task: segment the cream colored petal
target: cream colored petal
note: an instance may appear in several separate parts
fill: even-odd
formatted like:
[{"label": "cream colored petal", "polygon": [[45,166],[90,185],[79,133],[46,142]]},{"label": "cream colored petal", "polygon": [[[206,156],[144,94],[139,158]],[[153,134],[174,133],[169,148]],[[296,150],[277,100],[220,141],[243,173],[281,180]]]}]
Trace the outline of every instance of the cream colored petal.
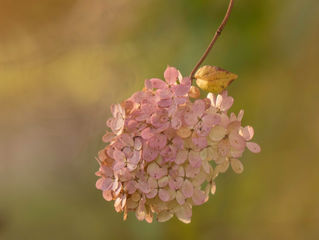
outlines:
[{"label": "cream colored petal", "polygon": [[208,174],[210,174],[211,169],[211,165],[207,162],[209,161],[203,160],[202,163],[202,167],[204,171]]},{"label": "cream colored petal", "polygon": [[210,190],[212,195],[214,195],[216,191],[216,186],[215,182],[212,182],[211,189],[212,190]]},{"label": "cream colored petal", "polygon": [[185,201],[185,199],[183,195],[180,191],[177,191],[176,194],[176,201],[179,203],[177,204],[184,205]]},{"label": "cream colored petal", "polygon": [[136,209],[138,205],[138,202],[135,201],[131,198],[128,199],[126,205],[127,203],[127,208],[130,210]]},{"label": "cream colored petal", "polygon": [[227,157],[224,157],[220,156],[215,160],[216,164],[222,164],[226,162],[227,161]]},{"label": "cream colored petal", "polygon": [[226,128],[223,127],[219,125],[216,126],[212,128],[210,133],[209,136],[210,140],[217,142],[218,141],[222,140],[225,136],[227,132]]},{"label": "cream colored petal", "polygon": [[209,149],[205,148],[200,152],[200,155],[201,159],[206,160],[208,155],[208,150]]},{"label": "cream colored petal", "polygon": [[146,222],[151,223],[152,223],[153,219],[153,215],[151,211],[148,211],[145,216],[145,218]]},{"label": "cream colored petal", "polygon": [[221,173],[222,173],[226,172],[229,166],[229,161],[225,161],[225,162],[216,166],[215,170]]},{"label": "cream colored petal", "polygon": [[177,135],[181,137],[182,138],[186,138],[190,136],[192,132],[191,131],[189,128],[185,127],[182,127],[177,130]]},{"label": "cream colored petal", "polygon": [[167,211],[164,211],[160,212],[157,216],[157,221],[160,222],[164,222],[170,220],[173,216],[173,214],[171,212]]},{"label": "cream colored petal", "polygon": [[184,206],[177,207],[175,211],[175,215],[178,219],[184,223],[188,224],[189,223],[191,222],[192,210],[189,204],[185,204]]},{"label": "cream colored petal", "polygon": [[138,202],[140,199],[140,194],[138,192],[134,192],[136,193],[133,193],[131,197],[133,201]]},{"label": "cream colored petal", "polygon": [[232,158],[234,159],[231,159],[231,166],[234,172],[238,174],[242,173],[244,169],[244,167],[240,160],[236,159]]}]

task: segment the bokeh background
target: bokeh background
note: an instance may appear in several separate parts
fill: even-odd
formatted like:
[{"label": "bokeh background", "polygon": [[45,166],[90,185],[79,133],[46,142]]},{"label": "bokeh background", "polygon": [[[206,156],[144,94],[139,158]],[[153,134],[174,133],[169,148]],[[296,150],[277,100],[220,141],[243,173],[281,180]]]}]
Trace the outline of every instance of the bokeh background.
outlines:
[{"label": "bokeh background", "polygon": [[236,1],[229,23],[205,63],[222,67],[238,74],[239,78],[229,88],[229,93],[236,99],[232,110],[237,113],[241,108],[245,109],[244,123],[255,126],[255,140],[263,147],[259,156],[247,152],[244,157],[245,172],[239,176],[230,171],[217,179],[217,194],[204,205],[193,209],[192,224],[186,225],[174,219],[166,223],[139,223],[132,214],[125,223],[113,209],[112,203],[106,203],[95,187],[97,164],[94,158],[103,145],[101,138],[106,128],[105,121],[110,116],[109,105],[123,100],[142,87],[145,78],[161,77],[167,64],[178,67],[184,75],[188,74],[208,44],[213,34],[224,15],[227,5],[227,0],[48,0],[0,0],[0,240],[75,239],[201,239],[319,239],[319,110],[319,82],[318,75],[319,53],[319,0],[259,0]]}]

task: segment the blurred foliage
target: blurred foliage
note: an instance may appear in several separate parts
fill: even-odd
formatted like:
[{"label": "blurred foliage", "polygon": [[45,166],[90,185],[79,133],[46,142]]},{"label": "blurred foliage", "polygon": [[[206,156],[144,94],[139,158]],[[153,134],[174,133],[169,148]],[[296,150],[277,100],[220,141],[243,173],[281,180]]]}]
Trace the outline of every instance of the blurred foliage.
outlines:
[{"label": "blurred foliage", "polygon": [[217,193],[206,205],[194,208],[192,223],[185,225],[175,220],[163,224],[138,222],[132,214],[125,223],[120,214],[115,213],[112,204],[105,202],[94,186],[96,178],[93,173],[99,168],[93,157],[103,146],[101,139],[105,129],[104,123],[109,114],[109,105],[122,100],[142,87],[145,78],[161,77],[167,64],[178,67],[184,75],[188,74],[206,47],[225,12],[227,1],[221,0],[141,0],[137,1],[123,0],[41,0],[0,0],[0,189],[0,239],[8,240],[15,239],[197,239],[319,239],[318,175],[319,114],[317,110],[319,86],[317,76],[319,49],[319,2],[315,0],[294,0],[236,1],[230,21],[205,63],[222,67],[239,75],[239,79],[230,86],[229,92],[236,99],[232,110],[237,112],[243,107],[246,111],[244,123],[255,126],[256,140],[263,147],[260,155],[245,154],[244,158],[245,170],[241,177],[230,172],[217,179]]}]

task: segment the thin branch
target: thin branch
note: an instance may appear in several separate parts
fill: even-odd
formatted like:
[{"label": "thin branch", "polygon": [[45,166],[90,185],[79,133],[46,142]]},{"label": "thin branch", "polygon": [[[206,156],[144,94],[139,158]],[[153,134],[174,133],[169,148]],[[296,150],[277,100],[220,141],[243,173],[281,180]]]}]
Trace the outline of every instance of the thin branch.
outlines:
[{"label": "thin branch", "polygon": [[194,73],[195,74],[197,70],[206,58],[216,41],[220,35],[226,24],[231,12],[233,6],[234,0],[230,0],[226,14],[222,22],[215,33],[212,40],[202,56],[197,63],[193,69],[190,75],[191,81],[194,77]]}]

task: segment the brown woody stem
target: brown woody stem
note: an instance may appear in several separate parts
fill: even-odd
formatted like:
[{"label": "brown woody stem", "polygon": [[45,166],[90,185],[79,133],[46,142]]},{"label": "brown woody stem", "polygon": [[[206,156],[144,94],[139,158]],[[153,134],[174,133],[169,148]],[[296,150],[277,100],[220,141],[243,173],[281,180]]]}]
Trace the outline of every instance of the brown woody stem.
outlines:
[{"label": "brown woody stem", "polygon": [[194,77],[194,73],[195,74],[197,70],[206,58],[208,55],[213,46],[220,35],[226,24],[231,12],[233,6],[234,0],[230,0],[227,11],[222,22],[215,33],[209,45],[193,69],[190,75],[191,81]]}]

